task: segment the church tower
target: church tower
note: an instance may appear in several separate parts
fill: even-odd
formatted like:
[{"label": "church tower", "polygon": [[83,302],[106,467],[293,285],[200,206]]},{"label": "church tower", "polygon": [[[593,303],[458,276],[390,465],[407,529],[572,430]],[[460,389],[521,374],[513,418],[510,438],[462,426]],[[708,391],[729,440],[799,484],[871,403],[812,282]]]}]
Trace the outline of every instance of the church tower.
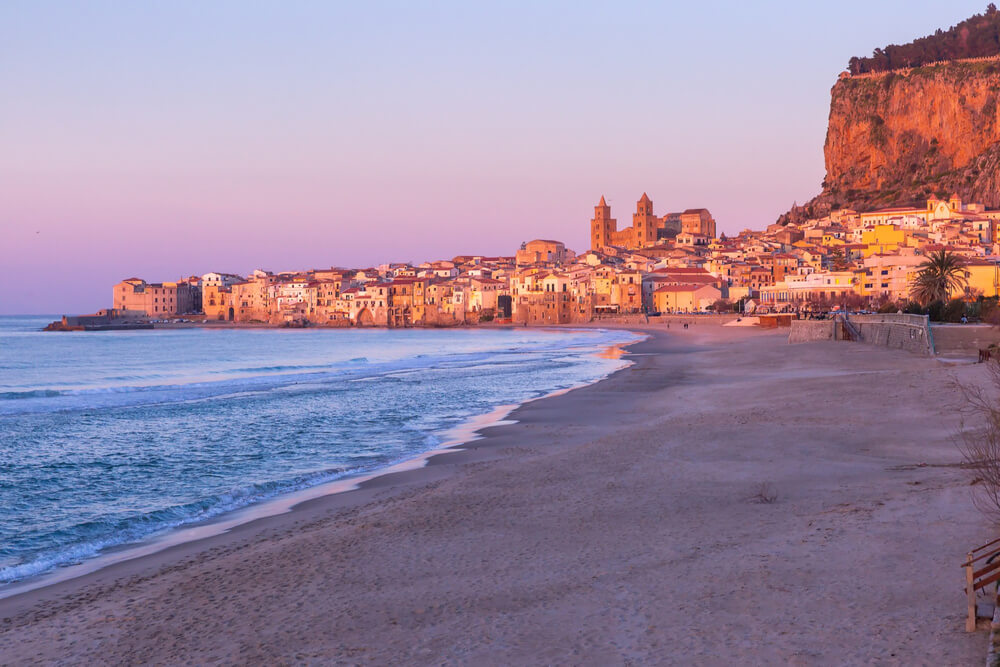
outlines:
[{"label": "church tower", "polygon": [[596,207],[594,217],[591,221],[591,249],[599,251],[605,247],[611,245],[613,233],[617,231],[617,223],[615,219],[611,218],[611,213],[610,206],[607,205],[603,195]]},{"label": "church tower", "polygon": [[633,232],[634,236],[633,241],[635,247],[640,248],[644,246],[654,244],[657,239],[657,230],[659,226],[659,221],[653,213],[653,203],[645,192],[637,203],[636,213],[633,216]]}]

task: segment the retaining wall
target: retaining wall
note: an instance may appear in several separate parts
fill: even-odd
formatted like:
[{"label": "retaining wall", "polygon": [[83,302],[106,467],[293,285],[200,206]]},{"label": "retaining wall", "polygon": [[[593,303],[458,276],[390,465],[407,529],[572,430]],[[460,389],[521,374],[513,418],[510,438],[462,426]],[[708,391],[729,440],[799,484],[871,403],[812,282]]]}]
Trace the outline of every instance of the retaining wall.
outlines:
[{"label": "retaining wall", "polygon": [[[926,316],[899,314],[879,315],[850,315],[847,320],[857,335],[857,341],[897,349],[901,349],[927,356],[934,356],[934,344]],[[839,318],[835,320],[793,320],[789,338],[789,343],[801,343],[828,340],[840,340],[844,339],[842,322]]]},{"label": "retaining wall", "polygon": [[827,340],[835,340],[837,323],[833,320],[792,320],[789,336],[789,343],[800,343],[813,342]]},{"label": "retaining wall", "polygon": [[594,314],[590,321],[594,323],[602,323],[602,322],[627,325],[646,324],[651,320],[645,313],[632,313],[630,314]]},{"label": "retaining wall", "polygon": [[861,342],[897,349],[901,349],[927,356],[934,356],[934,342],[928,323],[928,316],[901,314],[880,314],[878,315],[852,315],[847,318],[860,335]]},{"label": "retaining wall", "polygon": [[969,324],[965,325],[957,324],[937,324],[931,326],[935,347],[935,351],[939,354],[955,354],[976,356],[979,350],[988,348],[992,344],[1000,345],[1000,328],[985,324]]}]

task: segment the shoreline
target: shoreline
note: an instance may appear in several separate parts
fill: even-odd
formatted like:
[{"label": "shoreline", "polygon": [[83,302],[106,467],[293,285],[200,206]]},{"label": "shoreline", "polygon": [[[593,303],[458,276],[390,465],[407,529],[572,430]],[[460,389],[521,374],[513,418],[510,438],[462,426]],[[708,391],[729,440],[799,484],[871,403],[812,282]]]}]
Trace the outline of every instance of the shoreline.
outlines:
[{"label": "shoreline", "polygon": [[[709,663],[734,653],[753,663],[972,662],[985,654],[986,636],[964,634],[960,558],[989,531],[968,500],[967,482],[947,441],[952,425],[932,399],[934,382],[954,371],[975,378],[981,367],[946,368],[936,361],[878,348],[818,342],[788,347],[781,332],[707,326],[672,332],[631,326],[650,337],[630,346],[625,356],[633,365],[563,395],[523,404],[510,414],[518,423],[485,427],[479,440],[429,458],[427,466],[367,480],[355,491],[305,501],[293,510],[59,584],[0,600],[0,641],[11,647],[10,661],[100,658],[124,662],[226,661],[297,662],[520,663],[658,661]],[[772,482],[779,498],[773,505],[750,500],[761,480]],[[890,415],[874,403],[875,396],[894,403]]]},{"label": "shoreline", "polygon": [[[208,519],[167,529],[139,541],[115,545],[84,561],[46,571],[6,584],[0,584],[0,601],[56,585],[67,584],[114,566],[154,555],[171,548],[226,534],[236,528],[295,511],[299,505],[330,496],[354,491],[384,475],[392,475],[427,467],[433,457],[462,451],[471,443],[482,438],[481,431],[488,428],[518,423],[509,417],[520,408],[529,403],[560,395],[601,382],[616,373],[627,369],[632,363],[627,361],[622,366],[593,380],[526,399],[522,402],[496,406],[488,413],[471,416],[462,423],[438,433],[444,440],[433,448],[369,470],[360,470],[336,479],[271,497],[218,515]],[[614,344],[587,355],[602,358],[620,359],[625,348],[643,341],[647,335],[624,328],[608,327],[628,331],[642,337],[635,341]],[[564,332],[573,328],[547,327],[554,332]]]},{"label": "shoreline", "polygon": [[[128,323],[71,328],[44,328],[38,330],[48,333],[102,333],[110,331],[141,331],[197,329],[228,330],[232,329],[271,330],[357,330],[393,331],[411,329],[416,330],[484,329],[518,329],[523,328],[542,329],[556,327],[565,327],[601,325],[602,321],[608,321],[613,328],[626,324],[625,320],[611,319],[606,320],[596,319],[586,322],[560,323],[535,323],[529,324],[509,322],[459,322],[444,324],[432,323],[426,324],[420,323],[399,327],[388,326],[336,325],[313,323],[302,325],[277,324],[258,322],[204,321],[172,322],[159,322],[137,321]],[[625,317],[640,317],[640,313]],[[645,326],[645,322],[638,325]]]},{"label": "shoreline", "polygon": [[[42,328],[38,330],[48,333],[102,333],[110,331],[143,331],[196,329],[217,330],[243,329],[258,330],[421,330],[472,329],[514,329],[529,328],[534,329],[588,327],[624,328],[635,327],[655,327],[673,322],[678,323],[687,322],[691,323],[714,324],[751,316],[735,312],[725,313],[700,312],[690,313],[665,313],[654,316],[639,312],[600,316],[586,321],[559,323],[521,323],[510,321],[478,321],[443,323],[420,323],[399,327],[388,326],[336,325],[317,323],[305,325],[290,325],[286,323],[252,322],[243,322],[212,320],[177,322],[154,322],[146,320],[138,320],[109,325],[90,325],[86,327],[62,328]],[[47,318],[52,315],[20,315],[11,317]]]}]

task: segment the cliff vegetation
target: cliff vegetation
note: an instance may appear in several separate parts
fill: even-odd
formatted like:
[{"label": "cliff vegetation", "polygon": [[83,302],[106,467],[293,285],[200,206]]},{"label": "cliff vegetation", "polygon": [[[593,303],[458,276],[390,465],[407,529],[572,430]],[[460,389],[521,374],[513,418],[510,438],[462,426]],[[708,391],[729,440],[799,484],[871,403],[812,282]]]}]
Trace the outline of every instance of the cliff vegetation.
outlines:
[{"label": "cliff vegetation", "polygon": [[854,75],[872,72],[883,72],[898,69],[916,67],[933,62],[994,56],[1000,55],[1000,15],[994,3],[990,3],[984,14],[977,14],[946,30],[938,29],[934,34],[923,37],[904,45],[891,45],[875,49],[872,56],[867,58],[854,57],[849,60],[849,71]]}]

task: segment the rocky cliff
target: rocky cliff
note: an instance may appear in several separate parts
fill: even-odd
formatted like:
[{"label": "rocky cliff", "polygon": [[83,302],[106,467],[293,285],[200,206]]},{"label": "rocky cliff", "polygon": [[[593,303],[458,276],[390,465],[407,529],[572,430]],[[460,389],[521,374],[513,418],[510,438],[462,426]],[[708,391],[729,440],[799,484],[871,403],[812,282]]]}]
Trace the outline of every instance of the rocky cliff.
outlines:
[{"label": "rocky cliff", "polygon": [[830,210],[843,207],[865,210],[888,206],[923,205],[930,195],[947,196],[956,191],[966,201],[982,202],[989,207],[1000,207],[1000,59],[974,62],[950,62],[873,76],[841,77],[833,88],[825,150],[826,174],[821,195],[781,217],[782,223],[825,214]]}]

